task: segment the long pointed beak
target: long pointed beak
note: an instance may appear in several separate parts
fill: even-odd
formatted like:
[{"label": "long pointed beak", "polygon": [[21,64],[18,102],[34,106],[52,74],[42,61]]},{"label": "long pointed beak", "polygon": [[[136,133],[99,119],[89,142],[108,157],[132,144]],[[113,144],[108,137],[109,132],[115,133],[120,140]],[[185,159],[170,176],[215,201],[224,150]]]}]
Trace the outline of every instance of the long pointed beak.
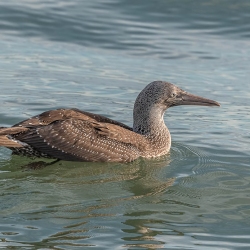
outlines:
[{"label": "long pointed beak", "polygon": [[182,92],[179,97],[181,98],[179,105],[193,105],[210,106],[220,106],[220,104],[218,102],[208,99],[198,96],[191,94],[187,92]]}]

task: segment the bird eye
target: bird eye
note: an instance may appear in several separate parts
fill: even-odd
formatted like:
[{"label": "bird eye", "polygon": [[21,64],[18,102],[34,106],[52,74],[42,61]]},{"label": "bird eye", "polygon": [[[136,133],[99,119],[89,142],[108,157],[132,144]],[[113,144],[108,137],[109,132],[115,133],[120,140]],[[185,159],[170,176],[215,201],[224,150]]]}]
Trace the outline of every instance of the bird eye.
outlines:
[{"label": "bird eye", "polygon": [[176,97],[176,93],[172,93],[172,97]]}]

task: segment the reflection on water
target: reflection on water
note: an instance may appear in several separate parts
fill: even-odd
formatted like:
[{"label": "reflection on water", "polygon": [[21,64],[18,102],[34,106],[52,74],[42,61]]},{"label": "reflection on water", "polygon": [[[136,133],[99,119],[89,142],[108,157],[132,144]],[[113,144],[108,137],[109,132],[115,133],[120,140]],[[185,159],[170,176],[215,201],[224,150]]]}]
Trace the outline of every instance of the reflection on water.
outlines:
[{"label": "reflection on water", "polygon": [[30,163],[29,159],[11,156],[9,150],[0,147],[0,248],[25,249],[93,249],[167,249],[249,249],[249,220],[250,210],[249,193],[250,189],[249,168],[250,157],[249,150],[249,81],[250,77],[249,64],[250,59],[249,42],[250,2],[246,0],[238,1],[204,1],[188,0],[184,2],[168,0],[146,1],[115,0],[95,1],[50,1],[0,1],[0,126],[10,126],[24,119],[50,109],[65,107],[75,107],[110,117],[131,126],[133,103],[140,90],[149,82],[160,79],[170,81],[190,92],[218,101],[223,105],[218,109],[203,107],[175,107],[168,110],[165,119],[172,135],[173,143],[170,155],[154,160],[139,160],[130,164],[115,164],[60,162],[36,171],[21,167]]},{"label": "reflection on water", "polygon": [[[204,245],[211,245],[211,238],[216,237],[223,246],[230,240],[235,247],[234,238],[225,239],[222,229],[227,225],[229,219],[237,228],[242,223],[242,216],[249,216],[249,202],[243,204],[239,201],[244,199],[244,192],[250,192],[249,178],[240,179],[228,169],[219,169],[220,161],[209,159],[205,152],[196,151],[180,144],[174,144],[170,154],[159,159],[151,160],[139,160],[129,164],[78,163],[72,162],[63,162],[35,171],[20,168],[20,164],[26,164],[30,160],[19,157],[13,157],[2,168],[1,190],[6,190],[1,196],[1,213],[3,217],[0,230],[5,242],[3,246],[12,245],[12,241],[23,247],[34,246],[66,248],[94,246],[102,248],[104,242],[105,248],[120,246],[133,247],[142,247],[150,249],[165,248],[172,244],[174,237],[183,237],[180,241],[179,246],[192,246],[192,241],[202,241]],[[212,227],[223,234],[220,236],[214,236],[206,233]],[[228,234],[232,233],[233,228],[227,228]],[[250,242],[245,238],[245,245],[249,246]],[[196,172],[201,162],[201,172]],[[238,216],[234,211],[238,210]]]},{"label": "reflection on water", "polygon": [[[113,221],[117,228],[122,228],[116,224],[122,223],[127,224],[127,221],[123,222],[122,213],[126,215],[126,211],[131,214],[135,206],[155,204],[158,200],[160,195],[166,191],[169,186],[173,185],[174,177],[170,178],[164,174],[164,169],[169,165],[170,161],[169,157],[153,161],[149,161],[139,160],[133,163],[124,165],[92,163],[75,163],[65,162],[37,171],[23,171],[17,166],[20,162],[19,157],[14,157],[9,164],[11,165],[11,173],[10,166],[5,166],[2,173],[6,182],[2,182],[2,188],[7,191],[2,196],[1,210],[3,215],[9,222],[4,228],[8,228],[8,232],[2,232],[5,236],[6,241],[13,240],[20,243],[40,241],[42,235],[44,246],[52,244],[54,245],[61,244],[65,239],[66,245],[71,241],[72,246],[82,245],[86,245],[89,239],[103,232],[103,237],[107,237],[106,233],[111,230],[105,225],[105,221],[109,219]],[[16,222],[16,216],[22,216]],[[18,199],[21,195],[23,199]],[[26,220],[25,226],[22,224]],[[21,219],[21,225],[18,225]],[[98,238],[95,243],[98,244]],[[15,170],[12,168],[16,165]],[[39,223],[39,227],[35,226]],[[11,229],[10,224],[13,224]]]}]

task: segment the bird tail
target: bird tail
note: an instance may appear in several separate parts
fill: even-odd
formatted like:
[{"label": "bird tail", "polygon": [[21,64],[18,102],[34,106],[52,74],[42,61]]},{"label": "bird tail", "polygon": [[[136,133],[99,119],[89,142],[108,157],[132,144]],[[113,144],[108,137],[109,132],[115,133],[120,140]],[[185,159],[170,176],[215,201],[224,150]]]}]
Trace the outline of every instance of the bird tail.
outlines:
[{"label": "bird tail", "polygon": [[9,147],[23,147],[23,144],[19,141],[15,140],[11,135],[20,133],[28,130],[27,128],[21,127],[9,127],[11,128],[0,127],[0,146]]}]

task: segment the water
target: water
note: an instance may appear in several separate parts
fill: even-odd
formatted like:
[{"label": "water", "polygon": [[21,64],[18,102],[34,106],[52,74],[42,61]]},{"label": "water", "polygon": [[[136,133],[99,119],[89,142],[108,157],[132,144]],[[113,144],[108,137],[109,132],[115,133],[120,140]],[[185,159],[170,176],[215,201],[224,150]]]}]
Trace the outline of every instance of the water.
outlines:
[{"label": "water", "polygon": [[102,0],[92,1],[37,1],[23,0],[19,1],[1,1],[0,6],[0,103],[0,126],[8,126],[49,109],[64,107],[77,107],[87,111],[98,113],[131,125],[133,103],[138,93],[147,83],[158,79],[170,81],[190,92],[221,102],[221,108],[195,107],[176,107],[168,110],[165,119],[173,138],[173,145],[169,155],[156,160],[141,160],[128,164],[113,164],[62,162],[37,171],[26,170],[20,167],[28,163],[29,159],[11,156],[10,151],[4,148],[0,148],[0,248],[7,249],[208,249],[249,249],[250,181],[249,125],[250,117],[249,99],[250,69],[250,2],[246,0],[238,1],[169,1],[158,0],[154,1]]}]

